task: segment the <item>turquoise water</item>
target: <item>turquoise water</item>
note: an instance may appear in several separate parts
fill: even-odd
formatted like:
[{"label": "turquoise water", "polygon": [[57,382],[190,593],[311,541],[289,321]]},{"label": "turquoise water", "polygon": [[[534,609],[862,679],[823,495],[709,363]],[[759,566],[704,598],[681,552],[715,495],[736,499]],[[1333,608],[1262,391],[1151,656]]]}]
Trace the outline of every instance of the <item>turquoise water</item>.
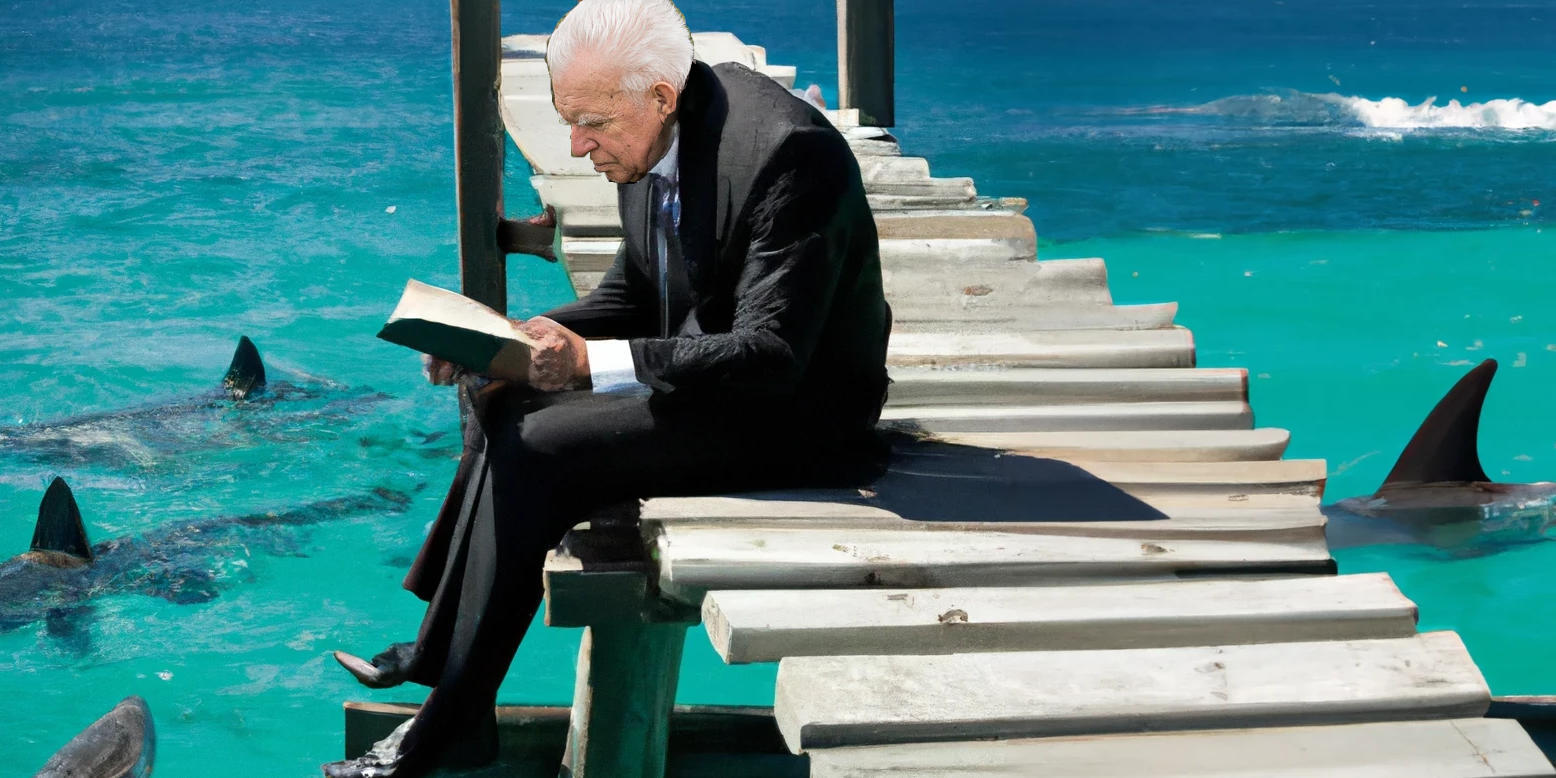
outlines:
[{"label": "turquoise water", "polygon": [[[261,775],[307,775],[340,752],[341,699],[416,699],[416,691],[367,693],[348,681],[326,654],[337,646],[365,652],[413,634],[421,609],[397,587],[455,464],[453,398],[420,380],[414,356],[371,338],[407,277],[456,284],[447,7],[410,2],[76,2],[0,5],[0,300],[0,422],[8,428],[191,398],[216,385],[240,334],[256,340],[272,373],[308,396],[269,407],[196,411],[74,451],[0,450],[0,549],[25,550],[38,498],[53,473],[72,483],[94,541],[385,489],[410,496],[405,509],[347,511],[329,520],[211,537],[204,548],[157,562],[210,600],[180,603],[132,592],[108,592],[69,612],[0,630],[1,775],[28,775],[68,737],[127,693],[148,698],[160,732],[159,776],[208,775],[213,758]],[[929,156],[938,175],[974,175],[983,193],[1028,197],[1045,258],[1106,256],[1120,302],[1179,300],[1205,366],[1248,366],[1258,423],[1293,430],[1292,456],[1328,459],[1330,500],[1372,491],[1433,401],[1472,363],[1495,356],[1504,366],[1487,404],[1481,448],[1488,473],[1510,481],[1552,478],[1556,419],[1546,408],[1556,369],[1552,217],[1556,120],[1555,10],[1550,3],[1292,2],[1273,4],[1082,2],[941,4],[898,2],[898,132],[909,152]],[[1542,660],[1551,635],[1551,544],[1462,559],[1406,547],[1344,551],[1343,570],[1387,569],[1421,605],[1423,627],[1460,629],[1498,693],[1556,691]],[[695,29],[730,29],[834,93],[833,3],[683,3]],[[570,697],[576,631],[536,629],[502,692],[504,700],[561,703]],[[702,640],[690,640],[680,695],[683,702],[771,702],[772,667],[722,668]],[[557,267],[518,256],[509,265],[514,314],[538,313],[570,294]],[[504,31],[543,31],[570,3],[506,4]],[[536,208],[521,158],[510,150],[508,210],[524,214]]]}]

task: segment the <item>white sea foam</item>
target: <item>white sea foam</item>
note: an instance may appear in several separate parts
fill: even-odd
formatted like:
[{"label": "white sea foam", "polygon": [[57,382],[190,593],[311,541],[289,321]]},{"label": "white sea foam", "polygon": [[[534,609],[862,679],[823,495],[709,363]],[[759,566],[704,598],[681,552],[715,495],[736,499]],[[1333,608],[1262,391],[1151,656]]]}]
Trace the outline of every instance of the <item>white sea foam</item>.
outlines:
[{"label": "white sea foam", "polygon": [[1413,106],[1402,98],[1388,97],[1374,101],[1359,97],[1344,97],[1330,94],[1321,97],[1334,100],[1349,110],[1364,126],[1383,129],[1420,129],[1443,128],[1527,130],[1556,130],[1556,100],[1539,105],[1516,98],[1499,99],[1461,104],[1456,98],[1438,106],[1435,96]]},{"label": "white sea foam", "polygon": [[1190,107],[1156,106],[1124,110],[1128,115],[1182,115],[1213,116],[1261,127],[1346,127],[1385,131],[1379,134],[1389,140],[1397,140],[1397,131],[1442,129],[1523,131],[1530,130],[1556,131],[1556,100],[1540,104],[1516,98],[1493,99],[1482,102],[1461,103],[1457,98],[1440,105],[1434,96],[1414,105],[1399,97],[1386,97],[1376,100],[1333,93],[1309,93],[1292,91],[1287,93],[1233,96]]}]

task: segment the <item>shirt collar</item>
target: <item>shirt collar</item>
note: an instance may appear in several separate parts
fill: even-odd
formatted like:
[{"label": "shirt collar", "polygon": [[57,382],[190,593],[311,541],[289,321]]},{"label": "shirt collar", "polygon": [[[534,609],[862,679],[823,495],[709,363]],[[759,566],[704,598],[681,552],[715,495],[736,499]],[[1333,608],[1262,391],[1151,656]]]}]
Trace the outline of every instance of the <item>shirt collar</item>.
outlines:
[{"label": "shirt collar", "polygon": [[672,139],[668,149],[660,161],[651,168],[650,173],[664,177],[670,181],[673,186],[678,181],[678,171],[679,121],[672,125]]}]

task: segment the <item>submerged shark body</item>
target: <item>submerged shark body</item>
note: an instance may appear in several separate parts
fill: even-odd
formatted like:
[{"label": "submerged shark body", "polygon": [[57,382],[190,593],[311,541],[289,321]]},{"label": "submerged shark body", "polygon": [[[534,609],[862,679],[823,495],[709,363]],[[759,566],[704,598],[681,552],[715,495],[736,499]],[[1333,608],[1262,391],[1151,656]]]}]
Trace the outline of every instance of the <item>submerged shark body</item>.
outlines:
[{"label": "submerged shark body", "polygon": [[96,596],[127,592],[159,597],[178,603],[205,602],[218,595],[220,566],[230,557],[242,558],[256,548],[284,554],[295,541],[294,535],[277,530],[315,524],[361,514],[404,511],[412,499],[408,493],[382,488],[351,496],[313,502],[284,511],[220,517],[165,525],[140,534],[106,540],[93,545],[88,542],[77,504],[64,480],[55,478],[45,495],[30,550],[0,565],[0,630],[14,629],[45,618],[51,631],[65,636],[74,632],[71,620]]},{"label": "submerged shark body", "polygon": [[1556,528],[1556,483],[1509,484],[1492,482],[1483,470],[1478,455],[1477,440],[1481,408],[1498,364],[1488,359],[1459,380],[1428,415],[1381,486],[1373,495],[1342,500],[1323,509],[1329,520],[1326,536],[1331,548],[1386,544],[1423,544],[1463,554],[1485,553],[1505,545],[1543,540]]},{"label": "submerged shark body", "polygon": [[[220,387],[199,395],[170,402],[129,409],[81,415],[55,421],[0,427],[0,451],[45,464],[64,465],[92,462],[116,466],[154,466],[169,456],[227,445],[249,436],[284,440],[289,426],[296,427],[298,418],[324,420],[356,412],[362,406],[387,398],[381,393],[343,390],[332,386],[307,386],[268,381],[258,350],[247,337],[242,337]],[[281,407],[296,413],[275,414]]]},{"label": "submerged shark body", "polygon": [[155,752],[155,735],[149,708],[141,697],[131,695],[76,736],[50,758],[34,778],[145,778],[151,775]]}]

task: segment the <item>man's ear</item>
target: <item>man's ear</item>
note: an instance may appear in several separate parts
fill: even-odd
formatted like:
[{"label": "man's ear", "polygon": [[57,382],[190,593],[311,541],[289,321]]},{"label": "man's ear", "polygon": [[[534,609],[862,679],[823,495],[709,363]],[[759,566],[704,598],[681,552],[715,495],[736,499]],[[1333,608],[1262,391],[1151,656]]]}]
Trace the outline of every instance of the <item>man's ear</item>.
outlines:
[{"label": "man's ear", "polygon": [[650,87],[650,92],[654,102],[656,110],[662,118],[667,118],[675,113],[678,103],[678,94],[675,88],[667,82],[660,81]]}]

